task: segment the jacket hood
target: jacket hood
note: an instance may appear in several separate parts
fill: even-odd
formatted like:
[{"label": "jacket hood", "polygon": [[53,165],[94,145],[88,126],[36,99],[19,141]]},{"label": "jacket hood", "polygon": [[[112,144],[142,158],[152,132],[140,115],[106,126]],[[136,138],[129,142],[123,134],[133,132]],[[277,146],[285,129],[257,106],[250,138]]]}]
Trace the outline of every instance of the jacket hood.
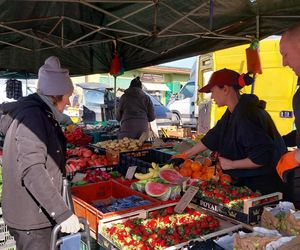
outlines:
[{"label": "jacket hood", "polygon": [[239,103],[240,107],[244,108],[251,106],[255,106],[262,109],[265,109],[266,105],[266,102],[262,100],[259,100],[259,99],[256,95],[252,94],[243,94],[240,99]]},{"label": "jacket hood", "polygon": [[131,87],[127,89],[123,92],[126,93],[127,95],[134,96],[140,96],[144,94],[144,92],[141,88],[137,87]]},{"label": "jacket hood", "polygon": [[33,107],[39,107],[42,109],[47,110],[51,112],[50,108],[46,105],[38,95],[39,94],[32,94],[19,100],[15,102],[0,104],[0,109],[3,114],[3,115],[0,120],[0,132],[4,135],[5,135],[9,127],[12,122],[20,112],[21,112],[28,108]]}]

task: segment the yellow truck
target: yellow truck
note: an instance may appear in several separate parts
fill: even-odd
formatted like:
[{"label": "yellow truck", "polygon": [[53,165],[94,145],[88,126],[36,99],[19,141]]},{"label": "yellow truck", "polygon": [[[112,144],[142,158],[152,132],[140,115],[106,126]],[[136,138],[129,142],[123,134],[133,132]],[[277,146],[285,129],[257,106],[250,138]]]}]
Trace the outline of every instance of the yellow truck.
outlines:
[{"label": "yellow truck", "polygon": [[[272,117],[280,133],[283,135],[291,131],[294,126],[294,118],[292,110],[292,97],[296,90],[298,78],[290,68],[282,66],[282,60],[279,48],[279,37],[271,37],[260,42],[260,56],[263,73],[256,75],[255,84],[242,89],[242,93],[251,93],[251,91],[261,99],[267,101],[266,109]],[[209,78],[214,71],[224,68],[232,69],[240,73],[247,73],[247,66],[245,50],[250,45],[242,45],[199,56],[197,59],[198,74],[196,87],[200,88],[208,82]],[[226,108],[220,108],[211,102],[210,98],[210,94],[205,94],[199,93],[197,102],[199,106],[198,121],[198,130],[205,133],[208,127],[213,127],[220,118],[224,112]]]}]

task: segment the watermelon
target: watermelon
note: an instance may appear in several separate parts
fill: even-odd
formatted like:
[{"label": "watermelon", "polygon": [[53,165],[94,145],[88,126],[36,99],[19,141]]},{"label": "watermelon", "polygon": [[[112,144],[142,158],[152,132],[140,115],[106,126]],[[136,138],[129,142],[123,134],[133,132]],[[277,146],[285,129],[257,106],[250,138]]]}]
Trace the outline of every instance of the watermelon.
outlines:
[{"label": "watermelon", "polygon": [[168,183],[175,184],[182,184],[185,179],[182,175],[175,170],[173,169],[162,169],[159,173],[159,177],[163,180]]},{"label": "watermelon", "polygon": [[145,188],[146,194],[150,196],[161,200],[164,201],[168,200],[171,194],[171,189],[168,185],[156,182],[153,182],[151,181],[146,184]]}]

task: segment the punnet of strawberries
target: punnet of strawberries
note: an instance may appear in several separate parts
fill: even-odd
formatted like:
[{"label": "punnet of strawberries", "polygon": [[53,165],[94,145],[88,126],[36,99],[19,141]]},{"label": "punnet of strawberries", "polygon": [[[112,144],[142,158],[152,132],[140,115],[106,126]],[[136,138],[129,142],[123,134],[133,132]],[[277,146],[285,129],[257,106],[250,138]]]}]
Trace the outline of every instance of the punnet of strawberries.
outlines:
[{"label": "punnet of strawberries", "polygon": [[242,187],[238,187],[225,182],[221,182],[210,180],[212,181],[204,181],[200,183],[199,190],[197,196],[201,198],[205,198],[205,200],[224,205],[228,207],[239,211],[243,211],[243,206],[244,200],[261,196],[260,192],[254,192],[249,188],[244,186]]},{"label": "punnet of strawberries", "polygon": [[122,223],[117,223],[103,228],[103,234],[111,239],[116,245],[122,249],[131,250],[148,250],[152,249],[159,250],[185,242],[218,230],[220,224],[218,220],[212,216],[204,214],[191,208],[186,208],[182,214],[176,214],[174,211],[174,206],[169,207],[154,211],[150,213],[147,219],[136,218],[134,219],[130,219]]}]

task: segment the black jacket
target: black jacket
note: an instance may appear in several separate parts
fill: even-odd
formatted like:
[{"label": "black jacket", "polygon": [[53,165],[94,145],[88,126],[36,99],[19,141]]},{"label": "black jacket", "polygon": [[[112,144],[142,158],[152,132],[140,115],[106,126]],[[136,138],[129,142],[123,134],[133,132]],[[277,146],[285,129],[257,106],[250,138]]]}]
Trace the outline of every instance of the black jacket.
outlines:
[{"label": "black jacket", "polygon": [[219,152],[220,156],[233,160],[240,160],[245,158],[249,158],[255,163],[264,166],[254,169],[238,169],[223,171],[234,177],[241,178],[249,178],[257,176],[265,176],[265,180],[268,184],[271,174],[276,179],[276,165],[281,156],[286,152],[286,148],[281,136],[277,130],[273,121],[269,115],[260,104],[259,99],[254,95],[243,94],[241,97],[232,114],[228,109],[222,117],[217,123],[215,127],[210,130],[202,140],[204,145],[211,150]]},{"label": "black jacket", "polygon": [[62,177],[65,172],[65,158],[66,142],[62,131],[59,125],[47,104],[46,105],[36,93],[24,98],[17,102],[4,104],[0,106],[1,109],[5,115],[1,118],[0,129],[5,136],[3,152],[3,189],[2,202],[3,216],[6,224],[10,227],[21,230],[26,230],[43,228],[51,226],[56,223],[60,223],[72,215],[72,213],[67,206],[61,196],[62,190]]}]

